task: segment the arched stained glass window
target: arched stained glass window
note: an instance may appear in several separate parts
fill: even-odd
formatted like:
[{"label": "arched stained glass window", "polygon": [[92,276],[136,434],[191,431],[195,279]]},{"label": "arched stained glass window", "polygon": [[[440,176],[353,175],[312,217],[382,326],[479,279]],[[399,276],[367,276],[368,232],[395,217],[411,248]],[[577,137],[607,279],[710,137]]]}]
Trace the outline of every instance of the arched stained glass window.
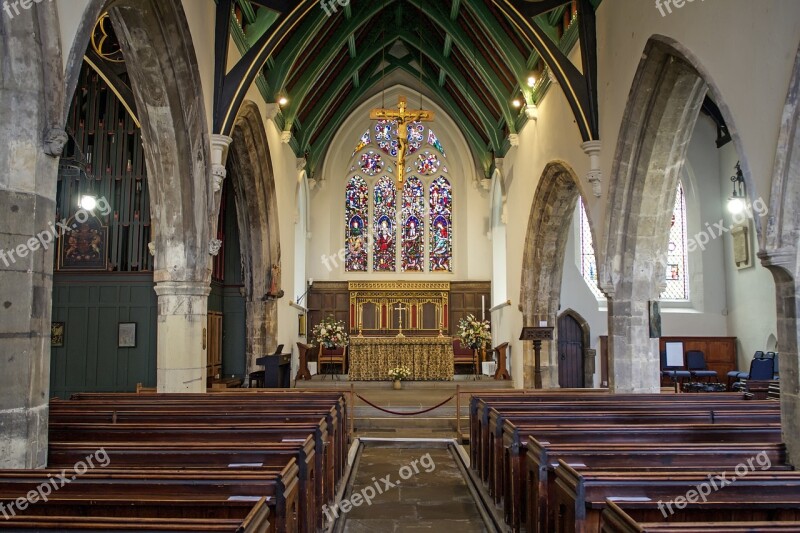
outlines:
[{"label": "arched stained glass window", "polygon": [[448,180],[441,175],[431,184],[429,193],[430,211],[430,270],[452,272],[452,189]]},{"label": "arched stained glass window", "polygon": [[403,189],[402,218],[403,222],[402,233],[402,263],[401,267],[403,271],[423,271],[424,255],[424,239],[425,223],[424,219],[425,209],[425,192],[424,187],[420,179],[416,177],[410,177],[405,183]]},{"label": "arched stained glass window", "polygon": [[364,179],[359,176],[355,176],[350,179],[346,189],[346,244],[345,267],[347,271],[367,271],[367,264],[366,233],[368,228],[369,198],[368,186]]},{"label": "arched stained glass window", "polygon": [[682,185],[679,181],[675,204],[669,230],[669,241],[667,254],[666,287],[660,296],[661,300],[687,300],[689,296],[688,279],[687,275],[688,269],[687,237],[686,220],[686,206],[684,190]]},{"label": "arched stained glass window", "polygon": [[578,201],[579,207],[579,213],[581,256],[580,266],[582,275],[595,297],[601,299],[605,298],[604,294],[600,291],[598,284],[598,279],[595,250],[594,251],[593,242],[590,225],[583,201],[580,197]]},{"label": "arched stained glass window", "polygon": [[384,176],[378,180],[374,190],[374,232],[375,238],[373,256],[373,270],[378,271],[396,271],[396,242],[395,238],[396,200],[396,188],[392,177]]}]

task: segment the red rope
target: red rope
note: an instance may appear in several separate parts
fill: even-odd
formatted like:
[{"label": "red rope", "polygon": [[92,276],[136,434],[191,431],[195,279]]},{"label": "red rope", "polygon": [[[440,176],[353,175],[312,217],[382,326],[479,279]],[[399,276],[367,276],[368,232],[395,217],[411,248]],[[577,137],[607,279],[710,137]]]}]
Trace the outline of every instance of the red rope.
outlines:
[{"label": "red rope", "polygon": [[455,396],[454,394],[439,404],[427,409],[415,412],[398,412],[383,408],[371,402],[360,395],[356,394],[357,397],[372,407],[389,414],[404,416],[414,416],[424,414],[434,410],[444,405],[452,400]]}]

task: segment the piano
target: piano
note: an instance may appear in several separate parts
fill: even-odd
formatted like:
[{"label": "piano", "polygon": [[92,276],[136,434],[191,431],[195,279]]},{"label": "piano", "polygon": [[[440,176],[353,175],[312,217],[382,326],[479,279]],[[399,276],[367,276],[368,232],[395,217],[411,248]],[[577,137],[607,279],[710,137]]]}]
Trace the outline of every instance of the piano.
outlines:
[{"label": "piano", "polygon": [[261,357],[256,360],[256,364],[264,367],[263,387],[267,388],[291,388],[291,353],[282,353],[284,345],[279,345],[274,353]]}]

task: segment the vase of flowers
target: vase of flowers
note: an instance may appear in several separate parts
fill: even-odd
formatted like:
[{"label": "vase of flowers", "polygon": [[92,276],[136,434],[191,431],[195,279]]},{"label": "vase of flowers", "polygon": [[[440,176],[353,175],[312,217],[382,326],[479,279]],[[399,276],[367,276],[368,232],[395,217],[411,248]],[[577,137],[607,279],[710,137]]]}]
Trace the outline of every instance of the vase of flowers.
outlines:
[{"label": "vase of flowers", "polygon": [[401,380],[408,378],[411,374],[411,370],[404,366],[400,366],[390,369],[388,372],[388,376],[393,382],[393,387],[396,391],[401,389]]},{"label": "vase of flowers", "polygon": [[491,333],[489,321],[481,321],[471,314],[466,317],[459,320],[456,337],[460,340],[461,344],[474,350],[481,349],[485,349],[491,342]]},{"label": "vase of flowers", "polygon": [[347,345],[349,341],[349,337],[345,330],[345,325],[343,321],[337,320],[332,316],[324,317],[321,322],[312,328],[312,336],[315,344],[321,347],[319,349],[335,349],[343,347]]}]

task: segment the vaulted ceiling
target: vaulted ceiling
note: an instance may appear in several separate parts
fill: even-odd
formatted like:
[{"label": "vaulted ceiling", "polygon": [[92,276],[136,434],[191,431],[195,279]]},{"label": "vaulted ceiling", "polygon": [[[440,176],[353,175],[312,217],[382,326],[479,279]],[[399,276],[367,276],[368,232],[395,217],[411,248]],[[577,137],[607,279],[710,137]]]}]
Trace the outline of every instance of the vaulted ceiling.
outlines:
[{"label": "vaulted ceiling", "polygon": [[[554,78],[565,93],[575,115],[564,119],[576,122],[584,141],[597,137],[595,9],[600,0],[306,0],[217,0],[217,42],[214,124],[215,133],[228,134],[247,90],[254,82],[268,103],[287,98],[276,119],[285,132],[291,132],[290,143],[298,157],[306,157],[312,173],[319,163],[337,130],[360,102],[381,90],[383,78],[400,71],[456,121],[481,166],[488,174],[494,158],[503,155],[509,148],[509,135],[518,132],[528,118],[525,105],[538,103]],[[243,58],[234,65],[227,65],[227,46],[231,35]],[[580,39],[582,58],[576,67],[566,56]],[[532,75],[537,83],[529,86]]]}]

